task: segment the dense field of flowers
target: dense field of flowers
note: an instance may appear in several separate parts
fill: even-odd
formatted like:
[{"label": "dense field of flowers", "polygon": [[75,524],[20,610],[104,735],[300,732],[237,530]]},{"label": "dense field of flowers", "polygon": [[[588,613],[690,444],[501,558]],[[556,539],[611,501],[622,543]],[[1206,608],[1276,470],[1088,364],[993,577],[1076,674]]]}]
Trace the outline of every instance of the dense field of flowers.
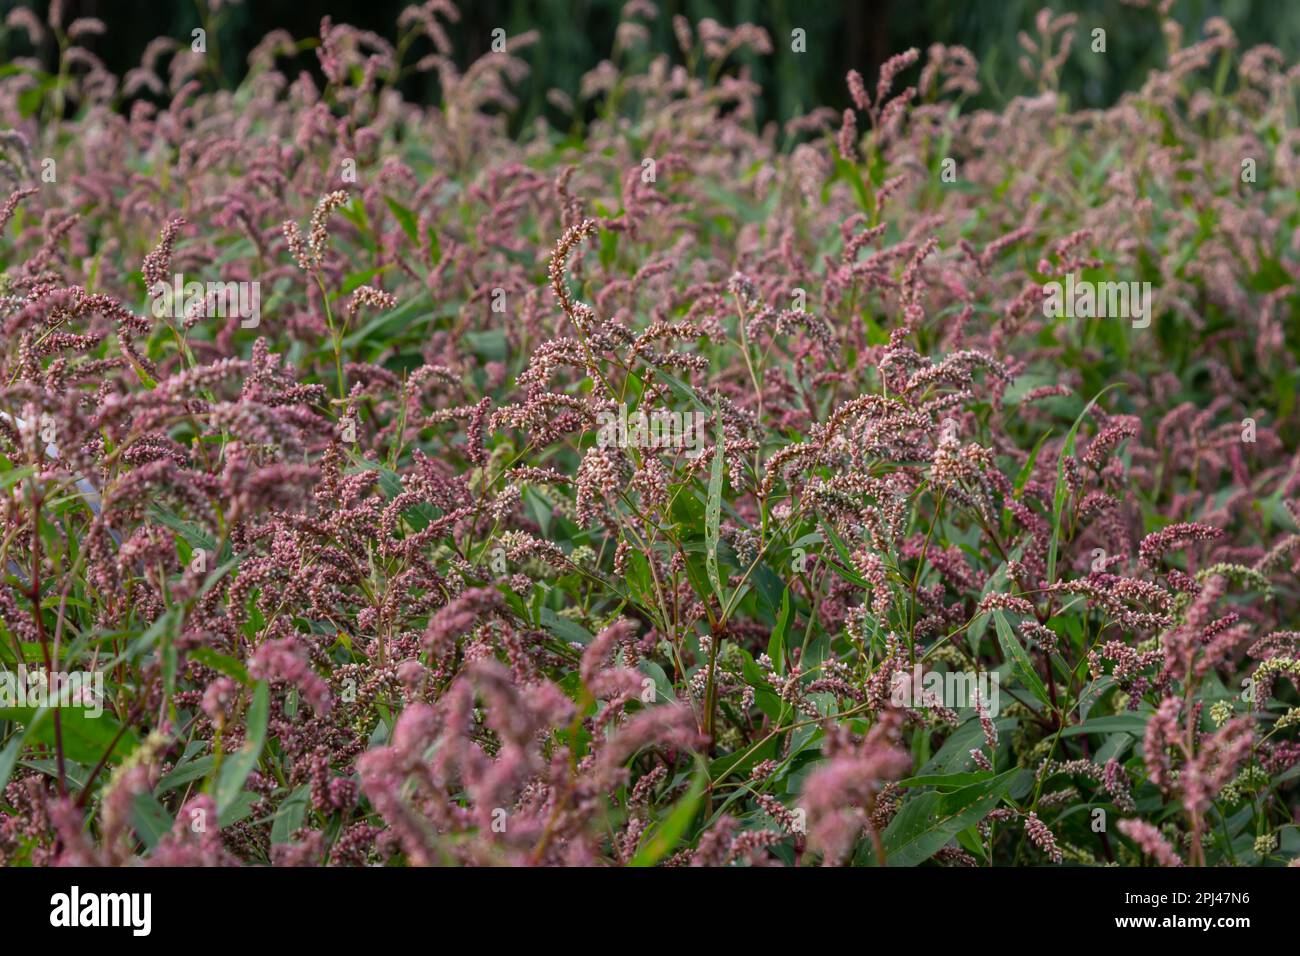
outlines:
[{"label": "dense field of flowers", "polygon": [[[389,39],[324,20],[318,39],[267,35],[235,90],[213,81],[201,37],[155,41],[138,69],[114,78],[82,44],[112,25],[14,12],[6,28],[57,40],[58,72],[19,59],[0,77],[0,602],[0,858],[5,864],[1273,865],[1300,860],[1300,411],[1300,130],[1300,69],[1274,47],[1240,48],[1221,19],[1188,37],[1163,13],[1168,65],[1106,111],[1074,111],[1054,87],[1076,59],[1104,54],[1091,25],[1045,11],[1020,39],[1040,93],[991,112],[961,108],[980,83],[977,62],[961,45],[901,52],[874,77],[847,76],[850,110],[819,109],[782,126],[754,122],[755,88],[735,55],[793,41],[756,27],[673,21],[678,50],[647,49],[651,2],[629,2],[610,59],[585,77],[581,103],[551,95],[572,125],[507,131],[532,35],[500,36],[476,59],[448,43],[449,0],[408,8]],[[437,72],[441,103],[405,102],[395,82],[410,70]]]}]

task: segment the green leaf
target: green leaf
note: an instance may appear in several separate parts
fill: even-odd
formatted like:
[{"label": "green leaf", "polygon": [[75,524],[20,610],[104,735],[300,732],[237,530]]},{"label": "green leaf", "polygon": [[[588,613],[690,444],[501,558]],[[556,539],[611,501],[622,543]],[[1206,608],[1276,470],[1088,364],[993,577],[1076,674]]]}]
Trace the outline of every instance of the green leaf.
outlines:
[{"label": "green leaf", "polygon": [[418,228],[418,219],[414,212],[390,197],[385,197],[385,201],[404,232],[413,245],[419,247]]},{"label": "green leaf", "polygon": [[551,608],[542,607],[540,617],[542,626],[551,633],[566,643],[577,643],[584,646],[590,644],[594,636],[584,627],[571,619],[558,616]]},{"label": "green leaf", "polygon": [[916,776],[900,780],[898,785],[904,787],[918,788],[927,787],[937,787],[943,789],[959,789],[982,782],[991,778],[989,771],[976,771],[945,774],[929,774]]},{"label": "green leaf", "polygon": [[[756,618],[760,623],[771,626],[775,624],[778,612],[780,599],[786,585],[765,561],[753,566],[749,581],[742,585],[741,598],[752,582],[755,592],[755,606]],[[733,607],[739,605],[740,599],[733,593],[731,600]]]},{"label": "green leaf", "polygon": [[487,361],[494,361],[503,362],[509,357],[509,343],[503,330],[499,329],[478,331],[471,331],[464,333],[462,337],[472,352]]},{"label": "green leaf", "polygon": [[1140,737],[1144,735],[1150,713],[1133,712],[1123,714],[1099,717],[1088,720],[1078,725],[1066,728],[1061,732],[1062,736],[1073,736],[1085,734],[1108,734],[1118,732],[1128,732]]},{"label": "green leaf", "polygon": [[[149,507],[150,517],[180,535],[191,548],[215,551],[217,542],[209,533],[196,523],[183,519],[173,511],[160,503],[154,502]],[[227,552],[219,556],[219,560],[224,561],[231,557]],[[223,551],[230,551],[228,546]]]},{"label": "green leaf", "polygon": [[207,775],[216,763],[213,755],[205,755],[175,768],[160,781],[154,791],[156,797],[176,789],[184,784]]},{"label": "green leaf", "polygon": [[1007,621],[1003,609],[994,609],[993,615],[999,641],[1005,655],[1012,661],[1016,673],[1027,688],[1043,703],[1051,706],[1047,689],[1037,674],[1032,661],[1023,647],[1011,626]]},{"label": "green leaf", "polygon": [[697,756],[695,773],[688,791],[677,803],[667,817],[656,829],[651,837],[638,850],[629,865],[635,867],[645,867],[652,866],[678,846],[683,834],[695,816],[708,780],[707,769]]},{"label": "green leaf", "polygon": [[173,821],[167,810],[152,793],[142,792],[136,795],[133,801],[131,813],[132,824],[137,834],[148,849],[152,849],[171,829]]},{"label": "green leaf", "polygon": [[679,397],[688,402],[698,411],[707,413],[711,410],[698,396],[693,387],[679,379],[663,371],[656,369],[656,377],[670,388]]},{"label": "green leaf", "polygon": [[[94,766],[107,754],[110,762],[118,762],[138,746],[138,739],[129,729],[123,730],[118,722],[106,712],[94,718],[86,707],[57,707],[63,753],[67,758]],[[48,708],[26,707],[0,707],[0,721],[8,720],[24,725],[27,729],[25,736],[30,743],[40,743],[51,748],[55,746],[55,720],[41,719],[40,713]]]},{"label": "green leaf", "polygon": [[[715,781],[720,781],[733,774],[747,776],[753,767],[764,760],[777,758],[777,738],[772,736],[749,750],[736,754],[730,754],[714,759],[709,766],[709,775]],[[709,823],[716,821],[729,805],[746,796],[748,792],[747,788],[736,787],[730,796],[714,809],[714,814]],[[781,767],[774,772],[774,776],[777,780],[784,775]]]},{"label": "green leaf", "polygon": [[674,690],[672,681],[664,670],[662,666],[650,660],[642,660],[637,663],[637,668],[641,673],[650,677],[654,682],[656,690],[656,701],[673,701],[677,699]]},{"label": "green leaf", "polygon": [[841,576],[852,583],[864,588],[871,587],[854,569],[852,557],[847,547],[836,532],[823,518],[820,522],[824,538],[831,543],[845,567],[841,567],[831,562],[830,566]]},{"label": "green leaf", "polygon": [[1040,437],[1032,449],[1024,465],[1018,474],[1014,483],[1015,494],[1019,496],[1028,480],[1032,475],[1037,458],[1045,442],[1053,431],[1049,429],[1040,436]]},{"label": "green leaf", "polygon": [[16,468],[11,468],[0,474],[0,490],[5,489],[29,476],[35,472],[34,466],[24,466]]},{"label": "green leaf", "polygon": [[389,340],[405,329],[422,312],[431,309],[431,303],[426,295],[422,294],[402,303],[396,308],[376,316],[363,326],[343,338],[342,343],[347,350],[355,349],[369,338],[373,337],[377,340]]},{"label": "green leaf", "polygon": [[259,681],[255,688],[247,717],[245,742],[241,748],[226,757],[221,766],[215,790],[215,797],[219,816],[234,805],[240,794],[244,783],[258,762],[265,742],[269,711],[269,688],[266,681]]},{"label": "green leaf", "polygon": [[1002,800],[1021,770],[1014,769],[988,780],[945,794],[934,791],[928,791],[905,803],[886,828],[882,838],[887,861],[889,866],[914,866],[928,859],[963,830],[977,823]]},{"label": "green leaf", "polygon": [[785,639],[792,613],[789,587],[783,593],[780,611],[776,626],[773,630],[768,643],[767,653],[773,664],[775,672],[779,675],[784,675],[785,669]]},{"label": "green leaf", "polygon": [[207,647],[199,647],[191,650],[188,655],[190,659],[218,672],[235,679],[247,686],[251,686],[252,681],[244,664],[235,658],[214,651]]},{"label": "green leaf", "polygon": [[[970,750],[978,745],[983,738],[983,731],[978,719],[971,718],[950,734],[937,753],[926,762],[918,771],[918,775],[945,774],[967,769],[974,762],[970,756]],[[1015,717],[999,717],[992,720],[1000,737],[1010,734],[1018,725],[1019,719]]]},{"label": "green leaf", "polygon": [[[967,629],[966,640],[973,656],[977,656],[989,621],[989,615],[981,614],[976,617]],[[1008,567],[1004,561],[987,580],[981,594],[981,600],[989,595],[1004,590]],[[1009,556],[1010,560],[1017,561],[1021,559],[1027,542],[1022,541],[1013,550]]]},{"label": "green leaf", "polygon": [[763,713],[773,720],[780,720],[784,713],[786,706],[773,690],[766,676],[748,654],[742,650],[742,673],[747,684],[755,690],[755,703]]},{"label": "green leaf", "polygon": [[252,815],[253,808],[261,798],[259,794],[248,791],[241,791],[237,795],[235,800],[222,812],[218,816],[218,825],[222,828],[230,827]]},{"label": "green leaf", "polygon": [[180,609],[173,607],[168,609],[153,622],[148,629],[131,641],[125,652],[125,660],[132,660],[156,646],[160,654],[172,636],[172,630],[179,625],[181,618]]},{"label": "green leaf", "polygon": [[47,719],[50,712],[48,707],[43,707],[26,723],[23,731],[14,735],[10,741],[0,753],[0,795],[8,783],[17,759],[26,739],[30,735]]},{"label": "green leaf", "polygon": [[1080,720],[1086,720],[1090,711],[1107,691],[1116,686],[1116,682],[1112,676],[1103,676],[1085,685],[1079,693],[1077,699],[1077,709]]},{"label": "green leaf", "polygon": [[1276,787],[1282,783],[1287,782],[1300,776],[1300,763],[1296,763],[1286,770],[1272,778],[1270,782],[1270,787]]},{"label": "green leaf", "polygon": [[[66,781],[77,789],[85,789],[91,768],[85,764],[65,758],[63,765],[63,775]],[[48,758],[44,759],[23,759],[19,761],[19,765],[39,772],[56,781],[59,776],[59,765],[57,759]]]},{"label": "green leaf", "polygon": [[292,833],[301,827],[305,818],[310,796],[310,784],[303,784],[285,799],[278,809],[272,824],[271,837],[272,844],[290,843]]},{"label": "green leaf", "polygon": [[[362,458],[361,463],[367,468],[377,471],[379,475],[378,483],[381,491],[389,499],[395,498],[405,490],[401,476],[381,464]],[[435,517],[434,507],[426,503],[417,503],[403,510],[402,517],[417,531],[423,530]]]},{"label": "green leaf", "polygon": [[599,239],[599,260],[604,269],[610,269],[615,262],[618,240],[618,234],[611,230],[600,230]]},{"label": "green leaf", "polygon": [[27,88],[18,95],[17,102],[19,107],[20,115],[25,119],[34,115],[40,107],[44,96],[44,85],[35,85]]}]

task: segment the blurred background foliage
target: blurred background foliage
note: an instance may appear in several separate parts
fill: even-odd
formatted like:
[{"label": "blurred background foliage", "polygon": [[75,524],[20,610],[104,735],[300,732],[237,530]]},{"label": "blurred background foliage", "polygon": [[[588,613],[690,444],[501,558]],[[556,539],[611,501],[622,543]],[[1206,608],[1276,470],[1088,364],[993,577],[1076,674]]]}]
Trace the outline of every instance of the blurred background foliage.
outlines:
[{"label": "blurred background foliage", "polygon": [[[669,49],[680,63],[671,29],[671,16],[682,13],[694,23],[709,16],[728,26],[747,21],[765,26],[774,41],[772,57],[739,56],[764,91],[759,120],[784,120],[818,105],[849,106],[843,79],[847,69],[858,68],[872,85],[879,62],[902,49],[940,43],[965,45],[979,58],[982,91],[968,107],[999,107],[1008,97],[1037,91],[1019,69],[1018,30],[1034,33],[1033,17],[1045,4],[1058,13],[1075,12],[1079,17],[1074,45],[1060,87],[1074,106],[1102,107],[1136,86],[1164,59],[1165,47],[1155,11],[1115,0],[656,0],[662,14],[652,28],[651,47],[623,55],[648,57]],[[396,19],[409,0],[247,0],[237,5],[199,0],[64,0],[64,24],[79,16],[96,16],[108,23],[108,33],[86,44],[117,76],[137,65],[148,41],[161,34],[187,40],[195,26],[209,27],[209,52],[216,54],[226,81],[232,85],[243,73],[248,52],[269,30],[282,27],[301,40],[315,38],[323,15],[394,38]],[[510,35],[537,29],[543,40],[522,53],[534,72],[517,90],[524,106],[515,121],[521,126],[543,113],[558,121],[544,94],[553,86],[576,98],[581,76],[611,54],[617,22],[625,0],[461,0],[461,22],[448,29],[462,66],[489,49],[492,29],[503,26]],[[1293,62],[1300,44],[1300,0],[1176,0],[1172,13],[1184,27],[1185,45],[1200,37],[1205,19],[1220,15],[1232,25],[1243,49],[1259,43],[1274,43]],[[20,32],[0,29],[0,61],[36,53],[52,68],[57,49],[33,50]],[[416,101],[437,101],[437,77],[422,73],[407,80],[404,92]],[[46,17],[50,0],[0,0],[0,12],[24,4]],[[1091,53],[1089,37],[1095,27],[1106,29],[1107,53]],[[790,38],[794,27],[806,30],[807,53],[792,53]],[[413,49],[409,62],[431,50],[423,39]],[[311,55],[301,58],[302,67],[319,74]]]}]

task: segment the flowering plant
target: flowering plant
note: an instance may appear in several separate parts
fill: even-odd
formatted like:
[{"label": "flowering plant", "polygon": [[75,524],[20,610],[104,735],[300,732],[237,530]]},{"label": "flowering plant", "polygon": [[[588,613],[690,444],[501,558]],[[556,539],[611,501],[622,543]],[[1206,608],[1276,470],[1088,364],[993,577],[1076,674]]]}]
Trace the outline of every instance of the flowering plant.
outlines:
[{"label": "flowering plant", "polygon": [[[0,700],[0,858],[10,864],[523,864],[736,865],[1279,864],[1299,859],[1300,467],[1296,405],[1300,238],[1296,66],[1270,46],[1241,51],[1222,19],[1188,39],[1163,11],[1167,64],[1109,110],[1072,112],[1055,91],[1077,24],[1045,10],[1024,42],[1041,91],[995,112],[961,109],[980,83],[978,63],[959,45],[907,51],[885,62],[874,85],[850,72],[847,110],[818,109],[779,128],[755,124],[756,86],[735,55],[784,42],[758,26],[672,20],[677,51],[647,49],[651,2],[626,4],[615,57],[585,77],[579,102],[553,95],[581,135],[507,128],[533,34],[515,35],[467,66],[452,54],[450,0],[407,8],[394,41],[325,19],[312,53],[281,32],[258,44],[236,91],[210,89],[204,52],[160,38],[120,81],[81,44],[106,25],[16,10],[7,28],[59,41],[58,77],[25,60],[0,77],[0,270],[0,667],[103,674],[102,712]],[[1097,311],[1044,309],[1045,289],[1148,282],[1145,324]],[[440,103],[408,103],[395,83],[405,70],[437,73]],[[324,84],[299,68],[314,55]]]}]

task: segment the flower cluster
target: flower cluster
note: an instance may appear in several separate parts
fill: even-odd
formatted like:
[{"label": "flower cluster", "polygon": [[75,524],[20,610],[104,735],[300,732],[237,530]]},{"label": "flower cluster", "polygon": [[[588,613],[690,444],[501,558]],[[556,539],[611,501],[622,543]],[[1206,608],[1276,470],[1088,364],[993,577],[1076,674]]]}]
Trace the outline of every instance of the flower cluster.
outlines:
[{"label": "flower cluster", "polygon": [[[1279,864],[1299,858],[1300,457],[1299,453],[1300,167],[1294,121],[1300,70],[1270,46],[1240,52],[1222,20],[1188,46],[1163,8],[1142,11],[1166,29],[1164,65],[1112,108],[1071,113],[1055,93],[1060,75],[1075,68],[1074,17],[1043,12],[1021,40],[1038,95],[971,111],[979,64],[956,43],[897,54],[871,79],[851,71],[840,105],[761,128],[748,59],[770,54],[775,40],[763,27],[672,19],[677,51],[647,51],[656,4],[626,4],[615,56],[548,101],[572,114],[573,130],[509,129],[534,33],[469,62],[452,44],[453,3],[429,0],[405,11],[391,40],[325,18],[311,43],[275,33],[256,48],[236,93],[209,88],[202,58],[161,39],[119,84],[85,48],[105,25],[45,23],[21,8],[9,26],[58,35],[58,74],[23,59],[0,82],[0,675],[40,660],[104,672],[104,713],[4,708],[1,730],[0,863],[108,865],[748,865]],[[1085,271],[1100,281],[1151,283],[1150,325],[1045,314],[1044,283]],[[226,313],[160,319],[135,306],[176,272],[209,284],[260,284],[260,324]],[[604,440],[601,422],[699,423],[673,440]],[[436,103],[403,100],[397,80],[431,71]],[[38,156],[56,159],[57,179],[40,179]]]}]

